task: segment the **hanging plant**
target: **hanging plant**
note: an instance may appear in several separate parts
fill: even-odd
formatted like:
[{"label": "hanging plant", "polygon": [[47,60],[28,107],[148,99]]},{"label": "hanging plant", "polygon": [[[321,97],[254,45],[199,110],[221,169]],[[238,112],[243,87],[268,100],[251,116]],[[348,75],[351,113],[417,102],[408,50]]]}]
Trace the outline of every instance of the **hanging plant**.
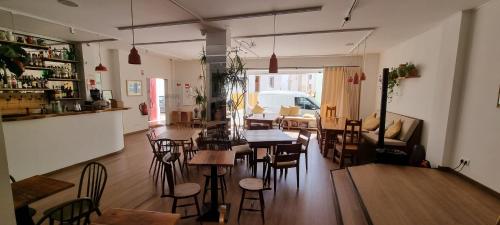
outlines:
[{"label": "hanging plant", "polygon": [[388,82],[388,99],[391,103],[395,88],[399,87],[400,84],[403,79],[413,77],[418,77],[418,71],[415,65],[411,63],[408,62],[404,64],[400,64],[397,68],[391,68],[389,73]]},{"label": "hanging plant", "polygon": [[28,53],[23,49],[19,46],[11,44],[2,44],[0,47],[0,67],[4,70],[4,74],[6,74],[6,69],[13,73],[18,77],[22,75],[25,70],[24,64],[28,62]]}]

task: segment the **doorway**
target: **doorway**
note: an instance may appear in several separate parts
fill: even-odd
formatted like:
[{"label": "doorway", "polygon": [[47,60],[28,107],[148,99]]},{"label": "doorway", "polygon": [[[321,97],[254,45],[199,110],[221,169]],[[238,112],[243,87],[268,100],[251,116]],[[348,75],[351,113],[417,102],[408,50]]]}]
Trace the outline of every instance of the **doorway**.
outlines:
[{"label": "doorway", "polygon": [[167,92],[168,83],[167,79],[157,78],[148,78],[148,99],[149,119],[148,117],[149,126],[152,127],[161,126],[166,124],[167,114],[166,116],[167,108],[166,94]]}]

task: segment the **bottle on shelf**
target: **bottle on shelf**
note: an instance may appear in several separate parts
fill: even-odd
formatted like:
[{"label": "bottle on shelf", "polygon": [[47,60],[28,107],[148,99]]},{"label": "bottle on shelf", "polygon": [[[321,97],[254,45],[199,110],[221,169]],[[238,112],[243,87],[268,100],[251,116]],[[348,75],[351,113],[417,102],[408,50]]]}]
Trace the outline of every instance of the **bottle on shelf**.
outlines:
[{"label": "bottle on shelf", "polygon": [[17,88],[17,80],[15,76],[12,76],[11,83],[12,88]]}]

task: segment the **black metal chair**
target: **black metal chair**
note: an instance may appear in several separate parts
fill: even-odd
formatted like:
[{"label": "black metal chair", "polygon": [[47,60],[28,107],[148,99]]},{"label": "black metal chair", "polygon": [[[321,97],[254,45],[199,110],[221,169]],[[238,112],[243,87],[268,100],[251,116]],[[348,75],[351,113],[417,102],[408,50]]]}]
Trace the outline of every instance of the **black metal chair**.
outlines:
[{"label": "black metal chair", "polygon": [[300,164],[301,144],[278,144],[275,154],[271,156],[271,160],[270,165],[274,170],[274,194],[276,194],[277,170],[279,169],[283,169],[296,168],[297,189],[299,189],[299,184]]},{"label": "black metal chair", "polygon": [[75,225],[73,224],[82,225],[86,225],[90,224],[90,215],[94,209],[94,204],[90,198],[79,198],[60,204],[47,211],[43,217],[35,225],[42,225],[48,221],[48,225],[53,225],[57,224],[62,225]]},{"label": "black metal chair", "polygon": [[[175,184],[172,169],[172,164],[170,163],[162,162],[164,171],[162,178],[162,193],[161,198],[166,197],[173,198],[172,213],[176,213],[177,207],[186,207],[190,206],[195,205],[197,211],[197,215],[185,215],[180,218],[186,218],[198,216],[200,215],[200,212],[197,195],[201,192],[201,188],[199,184],[195,183],[191,183]],[[194,198],[194,203],[188,204],[177,205],[178,199],[185,199],[188,198]],[[168,185],[169,189],[168,193],[165,193],[165,178]]]},{"label": "black metal chair", "polygon": [[157,183],[160,176],[163,170],[163,166],[162,161],[166,155],[170,155],[168,160],[173,162],[178,161],[180,167],[180,160],[179,145],[172,141],[168,139],[155,139],[153,133],[149,132],[146,135],[150,144],[153,153],[154,167],[153,175],[155,183]]},{"label": "black metal chair", "polygon": [[[265,160],[268,163],[265,163],[264,174],[266,174],[263,179],[255,178],[247,178],[240,180],[239,185],[242,190],[242,196],[240,201],[240,205],[238,213],[238,223],[239,223],[242,211],[260,211],[261,215],[262,222],[265,223],[264,215],[265,205],[263,195],[263,190],[270,190],[270,166],[269,161],[270,163],[270,157],[266,155]],[[260,204],[260,209],[248,208],[243,208],[244,201],[245,199],[252,200],[259,200]],[[258,198],[254,197],[247,197],[246,194],[248,192],[258,192]]]}]

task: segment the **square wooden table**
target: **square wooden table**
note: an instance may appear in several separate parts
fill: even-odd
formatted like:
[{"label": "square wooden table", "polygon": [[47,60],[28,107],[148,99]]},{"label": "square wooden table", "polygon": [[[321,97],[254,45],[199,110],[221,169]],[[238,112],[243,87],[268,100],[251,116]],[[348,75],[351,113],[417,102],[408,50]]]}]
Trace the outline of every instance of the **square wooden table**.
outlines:
[{"label": "square wooden table", "polygon": [[235,153],[232,151],[212,151],[204,150],[198,152],[189,162],[190,165],[203,166],[210,166],[211,168],[210,185],[211,183],[211,201],[210,206],[207,211],[202,214],[198,219],[200,221],[218,222],[220,214],[218,208],[219,207],[218,200],[218,193],[217,172],[218,166],[234,166],[235,157]]},{"label": "square wooden table", "polygon": [[173,225],[177,224],[181,217],[181,215],[179,214],[166,213],[141,210],[115,208],[104,211],[102,215],[96,218],[90,225]]},{"label": "square wooden table", "polygon": [[67,182],[54,179],[45,176],[38,175],[16,182],[12,183],[11,185],[16,213],[16,218],[18,225],[25,224],[34,224],[29,214],[29,209],[28,205],[34,202],[49,196],[70,188],[75,184]]},{"label": "square wooden table", "polygon": [[173,129],[163,132],[158,135],[157,136],[156,140],[163,139],[167,139],[175,141],[189,141],[196,133],[200,131],[199,129],[189,128],[181,128],[177,129]]},{"label": "square wooden table", "polygon": [[256,163],[257,155],[257,148],[264,148],[271,147],[275,146],[279,144],[292,144],[297,139],[290,136],[285,133],[281,130],[277,129],[270,129],[268,130],[244,130],[243,135],[246,139],[249,145],[253,150],[253,175],[256,176],[257,172],[257,161]]}]

